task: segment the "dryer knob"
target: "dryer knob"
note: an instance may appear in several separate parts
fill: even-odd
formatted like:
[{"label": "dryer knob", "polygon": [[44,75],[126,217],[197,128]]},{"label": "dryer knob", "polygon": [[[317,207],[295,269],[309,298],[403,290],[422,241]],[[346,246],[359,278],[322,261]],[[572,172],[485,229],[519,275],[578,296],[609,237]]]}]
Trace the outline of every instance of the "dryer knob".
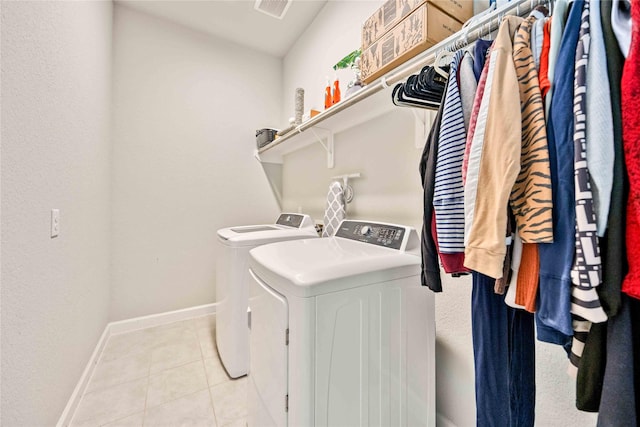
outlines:
[{"label": "dryer knob", "polygon": [[364,225],[360,230],[361,235],[366,236],[370,234],[371,234],[371,227],[367,225]]}]

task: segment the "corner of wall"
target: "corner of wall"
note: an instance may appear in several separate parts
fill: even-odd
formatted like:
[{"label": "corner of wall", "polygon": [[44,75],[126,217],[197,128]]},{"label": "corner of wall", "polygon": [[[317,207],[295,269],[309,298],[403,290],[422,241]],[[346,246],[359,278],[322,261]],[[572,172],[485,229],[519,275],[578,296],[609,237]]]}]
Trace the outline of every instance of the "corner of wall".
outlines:
[{"label": "corner of wall", "polygon": [[[9,425],[52,425],[61,413],[85,362],[107,322],[109,282],[109,196],[110,102],[111,24],[112,2],[1,2],[2,72],[2,184],[2,254],[2,384],[1,423]],[[50,217],[52,207],[60,210],[60,235],[54,239],[50,235]]]}]

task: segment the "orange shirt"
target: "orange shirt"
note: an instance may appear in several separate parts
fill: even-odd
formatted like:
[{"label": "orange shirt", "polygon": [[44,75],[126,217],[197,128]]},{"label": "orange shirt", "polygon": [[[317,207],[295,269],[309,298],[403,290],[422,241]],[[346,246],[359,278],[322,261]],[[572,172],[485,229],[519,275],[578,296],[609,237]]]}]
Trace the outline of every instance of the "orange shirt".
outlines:
[{"label": "orange shirt", "polygon": [[548,92],[551,86],[548,76],[549,58],[550,42],[551,18],[549,18],[544,26],[543,37],[543,41],[540,61],[539,78],[539,84],[543,100]]}]

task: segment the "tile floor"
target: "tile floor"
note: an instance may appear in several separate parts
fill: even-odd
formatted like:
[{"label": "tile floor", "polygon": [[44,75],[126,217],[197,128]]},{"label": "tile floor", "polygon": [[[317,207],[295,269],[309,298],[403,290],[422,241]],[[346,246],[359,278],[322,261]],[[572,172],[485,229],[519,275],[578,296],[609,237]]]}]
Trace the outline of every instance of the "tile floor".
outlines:
[{"label": "tile floor", "polygon": [[185,426],[244,427],[246,423],[246,377],[234,380],[227,375],[220,361],[215,344],[215,317],[211,315],[141,330],[111,336],[108,341],[71,422],[71,427],[105,426],[112,427]]}]

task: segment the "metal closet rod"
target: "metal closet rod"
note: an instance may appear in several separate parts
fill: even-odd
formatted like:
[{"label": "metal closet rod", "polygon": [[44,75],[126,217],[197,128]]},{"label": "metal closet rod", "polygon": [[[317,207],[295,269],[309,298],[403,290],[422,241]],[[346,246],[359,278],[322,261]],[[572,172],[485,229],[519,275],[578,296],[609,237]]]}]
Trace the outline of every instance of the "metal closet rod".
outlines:
[{"label": "metal closet rod", "polygon": [[431,65],[435,60],[436,54],[443,50],[456,50],[474,42],[482,36],[490,33],[498,29],[503,16],[517,14],[522,15],[527,14],[537,6],[542,5],[552,4],[554,0],[513,0],[484,16],[472,18],[468,26],[464,28],[409,60],[398,68],[383,76],[353,95],[318,115],[316,120],[313,118],[303,123],[288,133],[275,140],[268,148],[278,145],[296,134],[304,131],[360,101],[405,79],[412,74],[416,74],[426,65]]},{"label": "metal closet rod", "polygon": [[487,35],[498,29],[503,17],[507,15],[523,15],[527,14],[537,6],[551,4],[554,0],[518,0],[511,1],[483,17],[477,19],[477,23],[472,17],[467,27],[464,27],[459,31],[413,58],[399,68],[387,75],[380,78],[377,82],[378,90],[383,89],[405,79],[412,74],[416,74],[426,65],[431,65],[434,61],[437,54],[443,50],[455,51],[475,42],[483,35]]}]

